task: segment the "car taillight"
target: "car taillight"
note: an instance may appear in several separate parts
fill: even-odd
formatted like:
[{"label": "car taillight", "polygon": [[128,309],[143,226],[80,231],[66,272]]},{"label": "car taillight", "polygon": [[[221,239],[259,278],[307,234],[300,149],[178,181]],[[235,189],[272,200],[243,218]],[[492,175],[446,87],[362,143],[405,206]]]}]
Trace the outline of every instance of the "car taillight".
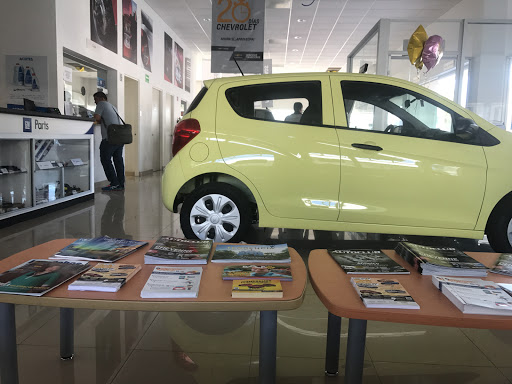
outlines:
[{"label": "car taillight", "polygon": [[199,122],[195,119],[186,119],[179,122],[175,127],[172,146],[172,151],[173,157],[189,142],[196,136],[200,133],[200,126]]}]

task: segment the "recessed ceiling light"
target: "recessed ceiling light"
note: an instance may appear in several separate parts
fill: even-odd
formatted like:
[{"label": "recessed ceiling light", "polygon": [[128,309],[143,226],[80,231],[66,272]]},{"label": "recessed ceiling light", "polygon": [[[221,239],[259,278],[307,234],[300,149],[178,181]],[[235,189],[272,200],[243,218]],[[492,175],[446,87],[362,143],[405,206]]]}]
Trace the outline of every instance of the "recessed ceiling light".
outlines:
[{"label": "recessed ceiling light", "polygon": [[292,49],[292,52],[298,52],[298,49]]},{"label": "recessed ceiling light", "polygon": [[208,22],[212,21],[211,20],[211,18],[203,18],[203,21]]},{"label": "recessed ceiling light", "polygon": [[299,19],[301,18],[297,19],[297,22],[301,23],[307,21],[304,19]]},{"label": "recessed ceiling light", "polygon": [[294,39],[300,39],[303,37],[299,36],[295,36]]}]

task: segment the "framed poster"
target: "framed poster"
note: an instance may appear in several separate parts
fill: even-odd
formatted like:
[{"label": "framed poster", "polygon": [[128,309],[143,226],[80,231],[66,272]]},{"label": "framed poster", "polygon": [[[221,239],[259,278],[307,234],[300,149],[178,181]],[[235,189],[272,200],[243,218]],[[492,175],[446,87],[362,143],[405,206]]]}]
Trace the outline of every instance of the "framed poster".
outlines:
[{"label": "framed poster", "polygon": [[143,11],[141,11],[141,58],[143,66],[147,71],[151,72],[151,66],[153,46],[153,22],[149,16]]},{"label": "framed poster", "polygon": [[175,41],[174,58],[174,84],[180,88],[183,88],[184,82],[184,65],[183,50]]},{"label": "framed poster", "polygon": [[173,41],[171,37],[166,33],[164,31],[164,79],[167,81],[171,83],[173,82],[172,77],[173,53]]},{"label": "framed poster", "polygon": [[137,4],[132,0],[122,0],[123,20],[123,57],[128,60],[136,64],[137,64],[137,33],[138,29],[137,22]]},{"label": "framed poster", "polygon": [[115,53],[117,53],[117,0],[90,0],[90,15],[91,37],[92,41],[110,50]]}]

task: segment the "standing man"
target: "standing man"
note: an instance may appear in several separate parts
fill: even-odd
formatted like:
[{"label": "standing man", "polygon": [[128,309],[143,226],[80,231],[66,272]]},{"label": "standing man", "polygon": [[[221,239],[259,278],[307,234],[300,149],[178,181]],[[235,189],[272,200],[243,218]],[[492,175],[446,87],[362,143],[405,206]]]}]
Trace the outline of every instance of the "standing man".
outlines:
[{"label": "standing man", "polygon": [[293,107],[294,109],[294,113],[290,115],[288,115],[285,119],[286,122],[295,122],[299,123],[301,119],[303,110],[303,104],[299,102],[295,102]]},{"label": "standing man", "polygon": [[124,145],[118,145],[110,144],[107,139],[107,127],[111,124],[121,124],[120,119],[113,105],[107,101],[107,96],[102,92],[98,92],[93,95],[97,107],[94,113],[95,124],[101,124],[101,130],[102,140],[100,146],[100,159],[106,176],[111,185],[102,188],[103,191],[123,191],[125,181],[123,155],[123,149]]}]

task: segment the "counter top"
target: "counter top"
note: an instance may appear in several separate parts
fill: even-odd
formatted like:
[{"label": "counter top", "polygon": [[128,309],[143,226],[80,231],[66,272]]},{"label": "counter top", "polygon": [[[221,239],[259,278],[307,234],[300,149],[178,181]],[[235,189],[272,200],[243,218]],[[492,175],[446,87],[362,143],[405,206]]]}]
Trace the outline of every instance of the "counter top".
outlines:
[{"label": "counter top", "polygon": [[35,111],[27,111],[16,109],[4,108],[0,108],[0,113],[16,115],[30,116],[39,117],[49,118],[64,119],[70,120],[87,121],[93,122],[95,120],[92,118],[87,118],[75,116],[62,115],[58,114],[51,113],[47,113]]}]

